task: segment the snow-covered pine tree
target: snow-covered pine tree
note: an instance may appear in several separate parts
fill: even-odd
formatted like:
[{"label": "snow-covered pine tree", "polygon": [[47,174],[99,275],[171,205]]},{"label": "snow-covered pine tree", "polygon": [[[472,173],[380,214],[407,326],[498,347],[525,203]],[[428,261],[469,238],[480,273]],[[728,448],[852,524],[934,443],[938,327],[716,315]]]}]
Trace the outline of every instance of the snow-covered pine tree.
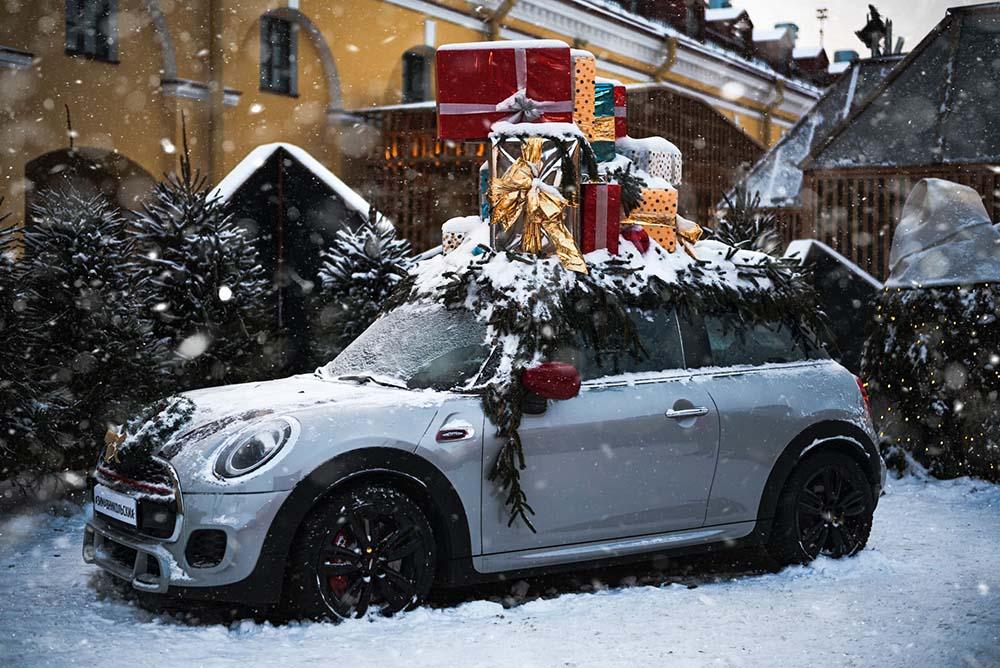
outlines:
[{"label": "snow-covered pine tree", "polygon": [[777,219],[774,214],[761,209],[759,191],[752,196],[741,186],[736,188],[733,199],[724,194],[726,208],[720,212],[715,227],[709,230],[711,237],[736,248],[758,251],[774,256],[780,251],[781,239],[776,229]]},{"label": "snow-covered pine tree", "polygon": [[[7,479],[28,469],[33,462],[29,448],[29,439],[33,431],[32,410],[33,388],[28,385],[24,367],[24,331],[21,320],[23,301],[20,297],[20,280],[15,259],[16,249],[15,228],[4,224],[9,215],[0,213],[0,341],[4,341],[0,348],[0,415],[4,416],[4,427],[0,432],[0,479]],[[0,206],[4,202],[0,196]]]},{"label": "snow-covered pine tree", "polygon": [[920,289],[886,289],[877,301],[875,316],[864,351],[861,374],[869,381],[877,426],[892,445],[887,459],[901,469],[905,463],[900,455],[906,451],[938,477],[970,475],[1000,482],[1000,289],[1000,285],[980,284],[967,286]]},{"label": "snow-covered pine tree", "polygon": [[155,317],[155,332],[168,343],[174,355],[174,369],[183,388],[192,388],[255,378],[265,373],[270,363],[263,356],[268,327],[267,308],[273,288],[258,260],[257,251],[243,228],[238,226],[227,203],[211,196],[204,177],[193,169],[185,135],[179,174],[173,172],[157,185],[133,223],[140,252],[137,257],[140,296],[146,312]]},{"label": "snow-covered pine tree", "polygon": [[393,225],[371,208],[367,221],[355,229],[345,228],[338,231],[331,246],[322,253],[319,277],[322,285],[317,295],[319,303],[316,309],[317,324],[314,328],[313,351],[318,361],[329,361],[372,323],[412,262],[410,242],[397,237]]},{"label": "snow-covered pine tree", "polygon": [[49,426],[54,438],[42,440],[43,452],[37,452],[39,469],[91,466],[109,423],[119,421],[163,390],[162,366],[164,351],[135,301],[132,270],[133,250],[124,215],[101,195],[86,195],[71,189],[42,191],[31,211],[31,220],[23,234],[23,251],[15,272],[19,284],[15,309],[16,324],[21,330],[22,391],[32,399],[27,409]]}]

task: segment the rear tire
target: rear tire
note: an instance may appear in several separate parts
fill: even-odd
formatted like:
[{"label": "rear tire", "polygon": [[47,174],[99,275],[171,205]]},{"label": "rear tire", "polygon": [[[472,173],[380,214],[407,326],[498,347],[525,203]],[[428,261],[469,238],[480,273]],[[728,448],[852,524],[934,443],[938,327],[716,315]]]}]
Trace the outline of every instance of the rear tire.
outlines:
[{"label": "rear tire", "polygon": [[419,506],[404,494],[391,487],[377,484],[369,484],[347,489],[335,494],[312,511],[304,522],[291,549],[288,579],[285,588],[285,602],[288,614],[297,617],[339,619],[364,616],[370,608],[377,607],[386,615],[412,608],[426,596],[433,584],[436,550],[432,528]]},{"label": "rear tire", "polygon": [[766,549],[770,557],[782,565],[810,562],[821,555],[839,558],[850,556],[864,548],[870,535],[874,506],[872,487],[861,466],[851,457],[838,452],[822,451],[807,458],[796,466],[787,480],[779,498],[774,521]]}]

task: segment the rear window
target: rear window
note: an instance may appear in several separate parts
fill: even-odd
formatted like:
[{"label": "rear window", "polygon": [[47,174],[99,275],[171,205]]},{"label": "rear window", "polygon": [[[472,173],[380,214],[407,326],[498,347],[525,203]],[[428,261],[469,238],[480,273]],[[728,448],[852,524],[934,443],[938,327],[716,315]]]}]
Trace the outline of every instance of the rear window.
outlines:
[{"label": "rear window", "polygon": [[785,363],[817,358],[825,356],[814,346],[810,346],[810,351],[800,342],[796,340],[789,328],[779,323],[760,323],[750,326],[745,326],[722,317],[706,316],[704,320],[712,363],[716,366],[757,365],[772,363]]}]

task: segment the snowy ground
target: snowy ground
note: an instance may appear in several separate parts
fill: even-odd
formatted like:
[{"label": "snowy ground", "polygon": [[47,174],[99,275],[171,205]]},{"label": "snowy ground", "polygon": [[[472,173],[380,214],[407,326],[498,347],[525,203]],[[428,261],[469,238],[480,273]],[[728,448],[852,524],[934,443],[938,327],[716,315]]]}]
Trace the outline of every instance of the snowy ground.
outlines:
[{"label": "snowy ground", "polygon": [[[852,559],[787,569],[779,574],[739,573],[689,574],[677,569],[714,568],[689,560],[659,573],[641,568],[518,584],[498,592],[464,592],[465,602],[416,610],[395,619],[376,618],[339,624],[295,624],[280,626],[246,620],[223,624],[193,621],[189,615],[148,612],[127,599],[79,558],[82,517],[18,516],[0,522],[0,666],[130,665],[135,666],[329,665],[350,666],[664,666],[1000,666],[1000,487],[966,481],[924,483],[914,479],[893,482],[878,510],[869,549]],[[606,584],[590,583],[590,578],[603,578]]]}]

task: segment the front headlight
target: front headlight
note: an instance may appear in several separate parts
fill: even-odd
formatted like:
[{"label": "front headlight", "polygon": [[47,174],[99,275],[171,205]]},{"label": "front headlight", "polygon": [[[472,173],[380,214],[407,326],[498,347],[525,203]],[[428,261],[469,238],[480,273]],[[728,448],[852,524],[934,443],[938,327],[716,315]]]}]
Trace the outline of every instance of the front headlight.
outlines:
[{"label": "front headlight", "polygon": [[282,448],[296,440],[299,432],[298,422],[292,417],[279,417],[254,424],[232,437],[218,455],[215,465],[215,472],[219,477],[228,478],[242,476],[259,468],[272,459]]}]

